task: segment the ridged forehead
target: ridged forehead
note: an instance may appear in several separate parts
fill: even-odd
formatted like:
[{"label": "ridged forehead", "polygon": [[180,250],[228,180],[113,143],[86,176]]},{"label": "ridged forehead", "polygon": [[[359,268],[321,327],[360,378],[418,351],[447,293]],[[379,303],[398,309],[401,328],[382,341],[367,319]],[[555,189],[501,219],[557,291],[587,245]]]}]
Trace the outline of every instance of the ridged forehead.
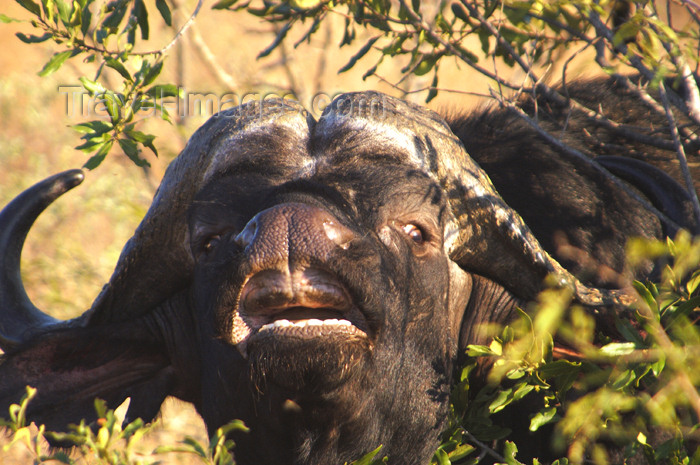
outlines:
[{"label": "ridged forehead", "polygon": [[342,170],[349,165],[366,168],[376,163],[392,163],[425,173],[444,189],[451,203],[460,203],[464,197],[489,197],[496,194],[487,176],[468,155],[461,143],[441,116],[423,107],[376,92],[344,93],[334,99],[316,122],[299,103],[288,100],[267,100],[252,102],[214,118],[203,129],[211,143],[204,171],[204,182],[226,175],[255,172],[284,182],[309,177],[320,171],[324,172]]},{"label": "ridged forehead", "polygon": [[308,112],[297,102],[288,100],[272,99],[251,102],[215,116],[219,120],[208,132],[214,131],[215,140],[209,156],[204,178],[205,182],[214,176],[227,172],[234,172],[238,170],[251,170],[258,166],[262,170],[271,170],[280,174],[292,174],[309,163],[308,145],[311,131],[315,122]]},{"label": "ridged forehead", "polygon": [[348,158],[356,155],[371,159],[373,153],[379,154],[382,158],[393,157],[397,162],[437,177],[439,158],[441,163],[446,154],[457,154],[460,158],[465,153],[460,143],[441,116],[427,109],[377,92],[344,93],[339,96],[326,108],[315,127],[313,137],[313,145],[330,161],[338,157]]},{"label": "ridged forehead", "polygon": [[462,163],[466,155],[459,141],[439,115],[425,108],[376,92],[358,92],[339,95],[325,110],[317,123],[298,102],[277,99],[251,102],[214,117],[212,126],[206,130],[213,142],[204,170],[204,180],[237,171],[261,171],[293,178],[306,176],[315,172],[319,162],[327,167],[351,162],[372,163],[372,157],[391,158],[396,162],[438,178],[438,172],[454,163]]}]

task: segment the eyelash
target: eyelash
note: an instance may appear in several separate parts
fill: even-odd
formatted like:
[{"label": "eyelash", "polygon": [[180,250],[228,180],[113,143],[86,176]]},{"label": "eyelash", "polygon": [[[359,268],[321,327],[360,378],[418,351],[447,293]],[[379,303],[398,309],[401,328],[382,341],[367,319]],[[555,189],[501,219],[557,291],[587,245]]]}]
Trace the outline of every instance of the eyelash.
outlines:
[{"label": "eyelash", "polygon": [[402,231],[416,244],[419,245],[423,244],[425,241],[425,235],[422,229],[418,226],[414,224],[408,223],[401,226]]}]

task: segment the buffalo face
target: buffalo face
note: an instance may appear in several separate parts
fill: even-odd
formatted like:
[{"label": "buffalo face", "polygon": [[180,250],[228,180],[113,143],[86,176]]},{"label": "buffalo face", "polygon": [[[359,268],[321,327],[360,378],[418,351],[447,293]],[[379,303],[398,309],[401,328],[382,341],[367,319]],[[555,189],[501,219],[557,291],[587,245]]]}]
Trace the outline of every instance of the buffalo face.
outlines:
[{"label": "buffalo face", "polygon": [[[351,137],[331,151],[323,147],[314,151],[297,171],[275,174],[272,169],[286,157],[283,152],[271,158],[271,163],[253,169],[233,153],[228,167],[200,190],[187,214],[194,268],[193,292],[204,341],[212,341],[225,354],[234,378],[223,384],[238,385],[241,371],[252,380],[236,398],[225,398],[220,375],[203,374],[205,396],[217,397],[215,412],[202,412],[209,425],[239,417],[267,437],[271,428],[285,429],[296,449],[331,430],[337,435],[330,443],[315,446],[312,463],[340,463],[357,457],[357,450],[369,451],[378,444],[423,458],[438,436],[446,414],[451,362],[456,353],[455,311],[449,304],[465,301],[468,287],[452,283],[444,239],[448,218],[447,200],[438,184],[426,174],[402,163],[402,154],[375,141],[369,151],[356,147]],[[396,410],[397,402],[412,413],[414,425],[404,427],[405,440],[389,438],[397,433],[386,427],[407,414]],[[269,417],[248,418],[249,404],[272,409]],[[295,412],[281,411],[291,401],[300,408]],[[252,398],[242,403],[239,396]],[[246,445],[240,442],[241,455]]]},{"label": "buffalo face", "polygon": [[[447,300],[449,281],[443,243],[445,201],[431,179],[405,169],[401,176],[408,182],[396,183],[394,176],[402,167],[389,166],[372,174],[375,192],[356,192],[351,182],[360,174],[350,166],[345,172],[321,172],[302,180],[292,180],[278,184],[260,182],[254,187],[246,182],[251,175],[234,175],[214,181],[197,198],[189,215],[193,254],[196,258],[194,286],[198,310],[213,322],[211,335],[235,347],[259,374],[302,389],[305,377],[334,384],[350,375],[358,364],[364,365],[375,347],[383,347],[403,331],[407,340],[416,340],[422,330],[441,335],[444,354],[449,336]],[[233,205],[219,199],[229,196],[238,201]]]}]

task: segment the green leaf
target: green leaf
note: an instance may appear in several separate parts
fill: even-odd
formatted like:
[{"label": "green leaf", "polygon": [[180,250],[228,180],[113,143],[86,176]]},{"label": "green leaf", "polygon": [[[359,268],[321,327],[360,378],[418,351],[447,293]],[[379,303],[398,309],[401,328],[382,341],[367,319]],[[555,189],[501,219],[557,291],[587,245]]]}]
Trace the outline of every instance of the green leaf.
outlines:
[{"label": "green leaf", "polygon": [[90,96],[95,96],[93,95],[104,93],[106,90],[102,85],[83,76],[79,78],[79,80],[85,89],[89,92]]},{"label": "green leaf", "polygon": [[122,96],[115,93],[111,91],[106,91],[100,96],[102,103],[104,103],[113,123],[120,121],[121,117],[121,109],[124,104]]},{"label": "green leaf", "polygon": [[115,2],[116,6],[113,11],[109,14],[103,22],[102,27],[106,29],[116,29],[122,21],[126,13],[129,2],[124,1],[122,2]]},{"label": "green leaf", "polygon": [[700,296],[696,296],[689,299],[678,304],[668,316],[669,317],[664,319],[665,327],[669,328],[676,323],[681,319],[688,316],[693,312],[697,310],[700,306]]},{"label": "green leaf", "polygon": [[102,144],[96,154],[91,157],[83,166],[83,167],[87,169],[92,170],[99,166],[105,158],[111,149],[114,141],[110,139],[106,142]]},{"label": "green leaf", "polygon": [[646,286],[642,283],[634,280],[632,284],[636,291],[639,296],[658,317],[658,305],[651,290]]},{"label": "green leaf", "polygon": [[150,134],[146,134],[142,132],[134,130],[126,131],[125,134],[132,139],[140,143],[151,150],[157,158],[158,153],[156,148],[153,143],[155,136]]},{"label": "green leaf", "polygon": [[72,28],[78,26],[82,26],[83,8],[77,0],[73,4],[73,11],[70,16],[67,26]]},{"label": "green leaf", "polygon": [[285,23],[278,33],[274,41],[265,49],[258,54],[257,59],[259,59],[268,56],[282,41],[286,36],[292,25],[290,21],[289,23]]},{"label": "green leaf", "polygon": [[162,70],[164,62],[162,60],[157,62],[149,69],[144,78],[142,85],[146,86],[150,85],[158,77]]},{"label": "green leaf", "polygon": [[628,41],[634,38],[640,31],[640,25],[632,21],[627,21],[617,28],[617,30],[614,35],[612,42],[614,46],[618,46],[624,42]]},{"label": "green leaf", "polygon": [[142,104],[142,108],[153,108],[160,113],[161,119],[162,119],[172,124],[172,119],[169,112],[166,107],[160,104],[152,102],[145,102]]},{"label": "green leaf", "polygon": [[451,465],[451,463],[450,459],[448,455],[445,451],[441,449],[437,449],[434,454],[433,459],[433,463],[435,463],[438,465]]},{"label": "green leaf", "polygon": [[373,460],[375,456],[379,453],[383,446],[379,446],[379,447],[365,455],[361,458],[351,463],[351,465],[371,465],[375,463],[382,463]]},{"label": "green leaf", "polygon": [[80,138],[86,142],[80,145],[75,147],[76,150],[80,150],[86,152],[91,152],[103,144],[110,139],[110,135],[106,133],[100,134],[86,134]]},{"label": "green leaf", "polygon": [[78,124],[72,126],[73,129],[80,133],[85,134],[94,134],[98,135],[103,134],[113,129],[112,124],[105,121],[97,120]]},{"label": "green leaf", "polygon": [[149,36],[149,32],[148,13],[143,0],[135,0],[134,5],[132,9],[131,14],[136,17],[137,23],[141,32],[141,36],[142,40],[148,40]]},{"label": "green leaf", "polygon": [[165,85],[157,85],[150,88],[145,93],[156,100],[169,97],[181,97],[182,91],[178,86],[171,84],[167,84]]},{"label": "green leaf", "polygon": [[83,7],[81,14],[81,32],[84,36],[88,33],[92,20],[92,13],[88,7]]},{"label": "green leaf", "polygon": [[481,345],[475,345],[471,344],[467,346],[467,350],[466,352],[468,356],[472,357],[487,356],[491,356],[498,355],[490,347]]},{"label": "green leaf", "polygon": [[506,441],[504,445],[503,455],[505,459],[507,465],[524,465],[518,461],[515,457],[517,453],[518,449],[514,442]]},{"label": "green leaf", "polygon": [[130,160],[140,167],[146,166],[150,166],[150,163],[146,160],[140,157],[139,156],[139,150],[137,144],[132,140],[119,138],[118,141],[119,145]]},{"label": "green leaf", "polygon": [[195,439],[189,436],[187,436],[182,442],[190,447],[194,453],[202,458],[207,459],[207,453],[204,447]]},{"label": "green leaf", "polygon": [[367,41],[363,47],[349,60],[349,62],[340,69],[339,68],[338,74],[342,73],[349,70],[355,65],[358,60],[368,53],[368,52],[374,44],[382,36],[375,36]]},{"label": "green leaf", "polygon": [[172,26],[172,15],[169,7],[166,0],[156,0],[156,7],[161,15],[164,21],[168,26]]},{"label": "green leaf", "polygon": [[129,81],[133,81],[132,77],[124,65],[124,64],[117,60],[110,58],[106,60],[106,65],[111,68],[115,70],[125,79]]},{"label": "green leaf", "polygon": [[554,406],[543,410],[537,413],[531,418],[531,422],[529,428],[530,431],[535,432],[541,427],[551,422],[555,417],[557,410]]},{"label": "green leaf", "polygon": [[635,373],[631,370],[625,370],[619,374],[611,384],[611,388],[615,390],[619,390],[629,385],[636,377]]},{"label": "green leaf", "polygon": [[601,354],[611,357],[616,357],[629,354],[634,352],[636,346],[634,342],[615,343],[610,343],[600,348],[599,350]]},{"label": "green leaf", "polygon": [[55,0],[41,0],[42,11],[45,18],[48,23],[55,23],[55,11],[56,9]]},{"label": "green leaf", "polygon": [[657,377],[658,377],[665,367],[665,360],[666,362],[665,356],[662,356],[659,360],[652,364],[651,367],[653,374]]},{"label": "green leaf", "polygon": [[16,2],[29,11],[33,14],[39,17],[41,16],[41,9],[39,5],[35,3],[31,0],[16,0]]},{"label": "green leaf", "polygon": [[639,334],[639,330],[633,327],[630,321],[619,318],[615,320],[615,326],[626,341],[634,342],[637,346],[641,346],[645,343],[643,337]]},{"label": "green leaf", "polygon": [[51,74],[59,69],[66,60],[72,55],[73,51],[71,50],[67,50],[65,51],[56,53],[52,57],[44,66],[38,74],[41,78]]},{"label": "green leaf", "polygon": [[416,76],[421,76],[427,74],[434,67],[441,55],[439,54],[427,54],[422,57],[420,62],[415,68],[413,72]]},{"label": "green leaf", "polygon": [[21,22],[21,20],[15,19],[8,16],[4,14],[0,13],[0,22],[5,23],[17,22]]},{"label": "green leaf", "polygon": [[461,444],[456,447],[454,451],[453,451],[448,454],[451,461],[457,461],[461,460],[474,452],[476,449],[475,447],[469,444]]},{"label": "green leaf", "polygon": [[686,284],[686,290],[687,290],[689,294],[693,294],[700,284],[700,270],[698,270],[693,273],[691,277]]},{"label": "green leaf", "polygon": [[54,0],[58,11],[59,17],[65,26],[69,24],[72,11],[72,4],[66,3],[66,0]]},{"label": "green leaf", "polygon": [[237,0],[220,0],[212,6],[212,9],[226,9],[234,5],[239,1]]},{"label": "green leaf", "polygon": [[496,397],[489,406],[489,412],[494,413],[501,411],[508,405],[523,398],[535,388],[535,386],[524,383],[519,383],[511,388],[500,391]]},{"label": "green leaf", "polygon": [[46,33],[40,36],[30,35],[26,35],[20,32],[16,33],[16,35],[22,42],[30,44],[33,43],[40,43],[45,41],[54,36],[50,33]]}]

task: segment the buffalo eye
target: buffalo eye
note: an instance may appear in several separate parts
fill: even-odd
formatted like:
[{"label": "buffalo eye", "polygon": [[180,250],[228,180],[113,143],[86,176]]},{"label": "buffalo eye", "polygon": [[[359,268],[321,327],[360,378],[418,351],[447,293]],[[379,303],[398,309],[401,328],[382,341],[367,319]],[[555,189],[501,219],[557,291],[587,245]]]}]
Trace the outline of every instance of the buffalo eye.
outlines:
[{"label": "buffalo eye", "polygon": [[409,223],[402,226],[402,229],[407,236],[417,245],[422,245],[425,240],[424,235],[421,229],[417,226]]},{"label": "buffalo eye", "polygon": [[215,248],[216,248],[221,241],[221,235],[216,234],[209,237],[208,237],[204,243],[203,248],[203,252],[206,254],[210,253]]}]

